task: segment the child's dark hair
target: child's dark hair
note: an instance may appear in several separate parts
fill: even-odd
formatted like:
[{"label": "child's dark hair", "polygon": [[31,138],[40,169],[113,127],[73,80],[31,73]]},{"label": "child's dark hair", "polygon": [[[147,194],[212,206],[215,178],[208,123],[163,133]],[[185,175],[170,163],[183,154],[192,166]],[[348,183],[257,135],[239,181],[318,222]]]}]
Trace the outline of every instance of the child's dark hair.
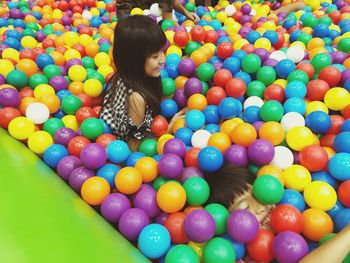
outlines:
[{"label": "child's dark hair", "polygon": [[113,93],[108,97],[112,100],[115,96],[115,84],[118,78],[121,78],[126,86],[134,91],[139,93],[143,97],[147,104],[152,110],[154,115],[158,114],[159,110],[160,101],[162,93],[161,81],[160,77],[150,77],[145,74],[145,63],[147,58],[151,55],[162,50],[166,42],[166,38],[164,32],[147,16],[136,15],[126,17],[120,20],[117,25],[114,32],[114,38],[113,57],[117,72],[111,81],[112,81],[112,87],[110,91],[108,91]]},{"label": "child's dark hair", "polygon": [[229,208],[232,204],[233,199],[241,195],[246,191],[247,191],[249,186],[253,184],[255,177],[249,171],[246,167],[241,167],[231,164],[225,164],[222,168],[215,172],[209,174],[205,174],[205,178],[209,184],[210,190],[210,196],[207,203],[217,203],[221,204],[227,208]]}]

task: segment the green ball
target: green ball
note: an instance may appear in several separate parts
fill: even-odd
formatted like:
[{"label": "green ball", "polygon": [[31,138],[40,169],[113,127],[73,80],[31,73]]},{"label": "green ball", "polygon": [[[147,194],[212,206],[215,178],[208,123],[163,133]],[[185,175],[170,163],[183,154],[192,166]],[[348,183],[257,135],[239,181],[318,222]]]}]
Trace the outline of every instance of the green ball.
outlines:
[{"label": "green ball", "polygon": [[327,14],[328,14],[334,11],[337,11],[337,8],[330,6],[332,7],[327,8],[325,12]]},{"label": "green ball", "polygon": [[209,88],[208,84],[206,82],[202,81],[202,87],[203,85],[202,94],[205,95],[206,95],[207,92]]},{"label": "green ball", "polygon": [[298,80],[303,82],[303,83],[307,85],[309,81],[309,77],[308,77],[307,73],[301,70],[295,70],[289,74],[287,78],[288,82],[290,82],[294,80]]},{"label": "green ball", "polygon": [[147,156],[151,157],[157,154],[157,144],[156,140],[150,139],[146,139],[141,143],[139,147],[139,151],[143,153]]},{"label": "green ball", "polygon": [[337,47],[340,51],[342,51],[346,53],[350,53],[350,37],[345,37],[347,38],[343,38],[338,42]]},{"label": "green ball", "polygon": [[187,202],[188,204],[196,206],[202,205],[204,203],[208,200],[210,193],[210,189],[208,184],[205,179],[195,176],[197,177],[192,177],[186,180],[183,186],[186,192]]},{"label": "green ball", "polygon": [[111,45],[108,43],[104,43],[100,45],[100,47],[99,52],[103,52],[108,53],[109,50]]},{"label": "green ball", "polygon": [[266,101],[263,105],[260,110],[260,117],[261,117],[263,121],[267,122],[268,121],[274,121],[278,122],[282,119],[284,112],[284,110],[282,105],[280,102],[273,100],[269,100],[271,101]]},{"label": "green ball", "polygon": [[[321,53],[316,55],[311,59],[311,63],[315,70],[315,73],[319,73],[322,69],[332,64],[331,56],[325,53]],[[349,43],[350,45],[350,42]],[[350,52],[350,49],[349,50]]]},{"label": "green ball", "polygon": [[181,245],[176,245],[169,250],[165,258],[165,263],[199,263],[200,261],[198,256],[191,246],[187,246],[189,245],[179,244]]},{"label": "green ball", "polygon": [[265,84],[261,81],[260,80],[256,80],[251,82],[250,82],[247,87],[246,92],[247,96],[257,96],[261,98],[263,98],[265,89],[266,88]]},{"label": "green ball", "polygon": [[265,86],[267,86],[273,83],[276,79],[276,73],[273,67],[269,66],[264,66],[260,68],[257,73],[257,80],[259,80],[263,82]]},{"label": "green ball", "polygon": [[21,71],[17,70],[14,70],[9,73],[8,74],[6,77],[7,84],[8,84],[12,85],[18,89],[21,89],[28,85],[28,79],[26,75]]},{"label": "green ball", "polygon": [[155,190],[158,191],[161,186],[167,182],[169,181],[166,178],[159,176],[153,181],[153,185],[152,185]]},{"label": "green ball", "polygon": [[171,96],[175,93],[176,89],[175,81],[171,78],[164,78],[161,80],[162,86],[162,92],[164,96]]},{"label": "green ball", "polygon": [[47,132],[53,137],[56,131],[60,129],[61,128],[65,127],[65,126],[61,119],[55,118],[50,118],[45,122],[43,126],[43,130]]},{"label": "green ball", "polygon": [[303,21],[303,27],[309,27],[314,28],[318,23],[317,18],[310,14],[310,15],[307,16]]},{"label": "green ball", "polygon": [[49,47],[45,49],[46,53],[50,54],[51,52],[55,51],[55,48],[53,47]]},{"label": "green ball", "polygon": [[100,81],[102,85],[105,84],[105,77],[104,79],[103,75],[96,71],[92,72],[89,76],[88,74],[86,79],[96,79]]},{"label": "green ball", "polygon": [[82,107],[82,102],[79,97],[78,97],[74,95],[68,95],[64,97],[61,103],[62,110],[67,114],[74,115],[77,111],[79,109]]},{"label": "green ball", "polygon": [[242,61],[242,69],[248,73],[254,73],[258,71],[260,69],[261,65],[261,61],[260,57],[255,54],[249,54],[245,56]]},{"label": "green ball", "polygon": [[161,25],[161,29],[164,31],[166,31],[168,28],[176,26],[175,25],[175,23],[171,20],[167,20],[169,19],[165,20],[164,20]]},{"label": "green ball", "polygon": [[332,22],[331,18],[327,16],[322,16],[324,17],[319,18],[318,23],[321,24],[327,24],[325,25],[329,26],[333,23]]},{"label": "green ball", "polygon": [[24,29],[22,32],[22,37],[26,36],[30,36],[35,38],[35,32],[33,30],[29,29]]},{"label": "green ball", "polygon": [[189,41],[186,46],[185,49],[185,51],[186,55],[190,56],[192,53],[200,47],[201,47],[201,44],[194,41]]},{"label": "green ball", "polygon": [[33,89],[35,89],[38,85],[43,84],[48,84],[49,82],[48,78],[43,74],[38,73],[33,75],[29,78],[29,86]]},{"label": "green ball", "polygon": [[331,38],[327,37],[324,37],[323,39],[326,47],[327,46],[332,46],[332,42],[333,42]]},{"label": "green ball", "polygon": [[26,24],[26,28],[29,29],[30,29],[36,32],[37,31],[39,30],[39,24],[34,22],[30,22]]},{"label": "green ball", "polygon": [[282,198],[284,193],[284,188],[281,182],[276,178],[270,175],[262,175],[256,179],[253,185],[253,193],[256,199],[263,204],[269,205],[278,203]]},{"label": "green ball", "polygon": [[190,12],[195,12],[196,7],[194,3],[190,2],[189,2],[185,5],[185,9]]},{"label": "green ball", "polygon": [[230,263],[235,262],[236,256],[235,252],[233,248],[233,247],[229,241],[223,238],[219,237],[215,237],[206,243],[206,245],[204,246],[202,254],[203,262],[208,263]]},{"label": "green ball", "polygon": [[226,226],[227,220],[229,216],[229,212],[228,211],[223,205],[215,203],[213,203],[206,206],[205,209],[207,211],[211,214],[215,222],[216,226],[215,236],[216,235],[223,235],[226,231]]},{"label": "green ball", "polygon": [[82,123],[80,127],[81,132],[83,136],[87,137],[89,139],[94,140],[100,136],[103,132],[104,130],[104,126],[101,120],[97,118],[86,118]]},{"label": "green ball", "polygon": [[258,172],[261,167],[262,166],[257,165],[253,163],[249,163],[248,165],[248,169],[251,174],[256,175],[257,175]]},{"label": "green ball", "polygon": [[56,65],[50,64],[52,65],[48,65],[44,67],[43,72],[48,79],[50,79],[55,76],[59,76],[63,73],[61,73],[61,69]]},{"label": "green ball", "polygon": [[96,66],[93,58],[86,56],[82,58],[82,62],[85,69],[86,68],[95,69]]},{"label": "green ball", "polygon": [[312,38],[313,37],[309,34],[304,33],[300,34],[297,38],[297,40],[303,42],[306,46],[308,43]]},{"label": "green ball", "polygon": [[197,69],[197,77],[202,81],[207,81],[211,80],[215,73],[215,69],[213,65],[210,63],[202,63]]}]

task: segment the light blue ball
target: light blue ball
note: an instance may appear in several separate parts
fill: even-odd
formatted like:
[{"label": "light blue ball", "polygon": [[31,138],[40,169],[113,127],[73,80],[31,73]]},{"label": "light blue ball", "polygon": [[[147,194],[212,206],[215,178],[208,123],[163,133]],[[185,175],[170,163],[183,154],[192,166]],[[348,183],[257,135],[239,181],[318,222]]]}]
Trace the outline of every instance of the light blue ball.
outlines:
[{"label": "light blue ball", "polygon": [[194,131],[198,130],[204,126],[205,122],[205,116],[201,111],[197,110],[191,110],[186,114],[185,118],[185,122],[187,127]]},{"label": "light blue ball", "polygon": [[209,147],[204,147],[199,153],[198,158],[198,162],[201,169],[205,172],[212,172],[216,171],[222,167],[224,159],[222,154],[217,148],[212,146],[207,146]]},{"label": "light blue ball", "polygon": [[350,154],[348,153],[337,153],[331,157],[328,163],[328,168],[331,175],[336,179],[342,181],[349,180],[350,178]]},{"label": "light blue ball", "polygon": [[116,188],[115,187],[115,182],[114,180],[116,175],[120,169],[117,165],[113,164],[106,164],[97,170],[96,175],[105,179],[106,179],[112,189]]},{"label": "light blue ball", "polygon": [[114,163],[123,163],[128,157],[130,153],[130,150],[127,143],[123,141],[119,140],[115,140],[115,141],[110,142],[107,147],[106,150],[108,160]]},{"label": "light blue ball", "polygon": [[241,113],[242,109],[242,103],[238,100],[237,99],[230,97],[229,97],[222,99],[218,107],[219,114],[220,114],[222,118],[227,119],[232,118],[237,116]]}]

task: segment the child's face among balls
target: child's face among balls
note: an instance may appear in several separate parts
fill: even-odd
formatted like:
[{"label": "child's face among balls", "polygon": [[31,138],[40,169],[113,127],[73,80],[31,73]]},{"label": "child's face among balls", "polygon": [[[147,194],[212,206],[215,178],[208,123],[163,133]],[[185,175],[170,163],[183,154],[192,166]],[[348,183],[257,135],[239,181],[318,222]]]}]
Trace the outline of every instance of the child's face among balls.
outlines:
[{"label": "child's face among balls", "polygon": [[152,77],[159,77],[160,75],[160,70],[165,61],[165,56],[163,52],[164,51],[159,51],[150,55],[146,60],[145,65],[145,72],[147,76]]}]

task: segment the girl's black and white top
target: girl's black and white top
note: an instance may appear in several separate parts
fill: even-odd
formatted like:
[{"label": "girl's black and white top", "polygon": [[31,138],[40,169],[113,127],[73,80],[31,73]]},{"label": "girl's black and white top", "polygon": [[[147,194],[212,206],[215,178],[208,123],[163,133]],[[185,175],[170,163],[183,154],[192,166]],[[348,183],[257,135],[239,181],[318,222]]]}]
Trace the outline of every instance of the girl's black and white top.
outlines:
[{"label": "girl's black and white top", "polygon": [[148,133],[150,133],[153,120],[152,114],[152,110],[147,106],[146,107],[145,117],[143,122],[139,125],[135,124],[128,113],[128,97],[132,94],[133,90],[126,87],[121,78],[118,78],[117,82],[112,85],[116,85],[116,89],[114,98],[110,100],[110,97],[113,93],[111,88],[107,85],[107,89],[100,115],[100,118],[106,122],[106,123],[111,129],[116,138],[120,140],[127,141],[132,138],[141,139],[145,138]]}]

